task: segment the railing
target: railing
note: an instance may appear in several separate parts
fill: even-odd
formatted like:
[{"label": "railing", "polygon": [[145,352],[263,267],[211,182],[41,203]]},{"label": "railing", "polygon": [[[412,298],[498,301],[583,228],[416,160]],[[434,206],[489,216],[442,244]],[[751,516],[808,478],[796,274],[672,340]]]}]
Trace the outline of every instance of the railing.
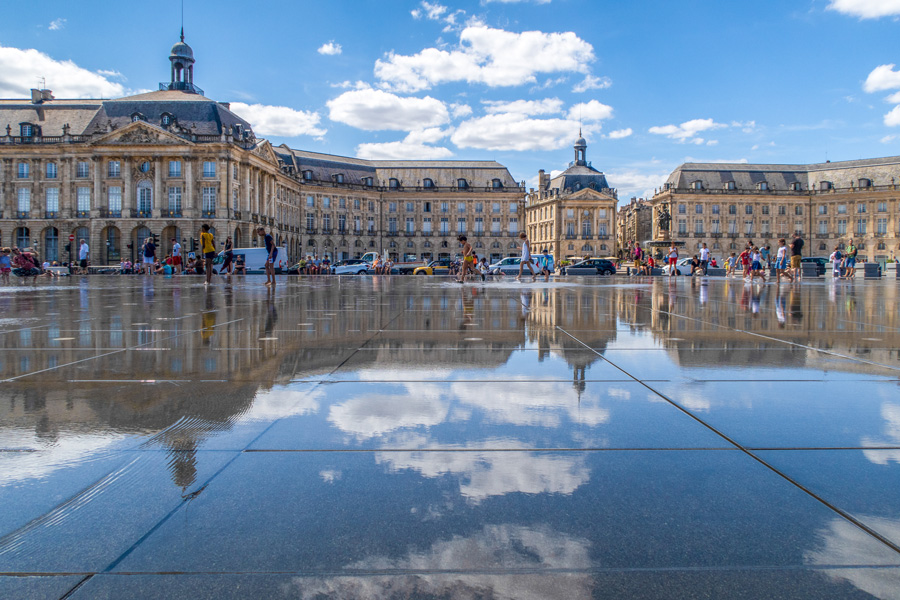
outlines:
[{"label": "railing", "polygon": [[58,211],[46,211],[45,214],[44,218],[47,219],[54,219],[58,218],[59,214]]},{"label": "railing", "polygon": [[815,234],[815,236],[816,239],[826,239],[830,237],[830,235],[826,233],[819,233]]},{"label": "railing", "polygon": [[309,235],[313,235],[317,234],[317,229],[315,228],[307,228],[306,230],[306,234]]},{"label": "railing", "polygon": [[417,233],[408,231],[406,232],[404,232],[404,236],[407,237],[415,237]]},{"label": "railing", "polygon": [[477,231],[472,234],[476,237],[482,237],[484,236],[484,232],[482,231]]},{"label": "railing", "polygon": [[89,218],[90,216],[90,212],[88,209],[87,211],[83,210],[76,210],[75,214],[76,218]]},{"label": "railing", "polygon": [[398,232],[394,231],[390,231],[385,233],[385,236],[390,237],[394,237],[398,236]]},{"label": "railing", "polygon": [[122,214],[121,210],[111,210],[107,208],[99,208],[99,214],[101,218],[121,218]]},{"label": "railing", "polygon": [[236,220],[242,220],[242,211],[237,210],[233,210],[233,219]]},{"label": "railing", "polygon": [[182,210],[166,209],[161,209],[161,217],[166,218],[179,218],[183,217]]},{"label": "railing", "polygon": [[131,218],[152,218],[152,211],[148,210],[132,209],[131,212]]},{"label": "railing", "polygon": [[[215,218],[216,216],[216,211],[214,210],[204,210],[201,212],[202,218]],[[180,214],[177,216],[181,216]]]},{"label": "railing", "polygon": [[576,239],[577,236],[574,234],[568,234],[568,232],[565,236],[565,239],[569,240],[573,240]]},{"label": "railing", "polygon": [[333,235],[334,230],[330,228],[323,228],[322,233],[324,235]]},{"label": "railing", "polygon": [[29,217],[30,211],[16,211],[16,218],[19,219],[27,219],[31,217]]},{"label": "railing", "polygon": [[607,234],[599,234],[597,237],[597,239],[604,240],[606,240],[610,238],[611,237]]},{"label": "railing", "polygon": [[182,82],[160,82],[159,87],[159,91],[177,90],[197,93],[201,96],[206,95],[202,89],[190,82],[180,81]]},{"label": "railing", "polygon": [[434,235],[432,231],[426,231],[428,232],[423,232],[420,234],[424,237],[431,237]]},{"label": "railing", "polygon": [[251,222],[255,223],[259,223],[260,219],[260,215],[257,213],[251,213]]}]

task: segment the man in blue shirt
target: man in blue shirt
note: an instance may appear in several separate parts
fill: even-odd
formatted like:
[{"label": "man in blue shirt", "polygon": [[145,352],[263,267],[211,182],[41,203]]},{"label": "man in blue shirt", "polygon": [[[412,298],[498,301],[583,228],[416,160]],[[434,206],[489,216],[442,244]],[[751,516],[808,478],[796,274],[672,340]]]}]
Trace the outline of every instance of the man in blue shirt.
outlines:
[{"label": "man in blue shirt", "polygon": [[539,258],[541,265],[541,272],[545,277],[545,282],[549,282],[549,276],[554,272],[555,268],[554,259],[552,255],[550,255],[548,249],[544,248],[542,254]]}]

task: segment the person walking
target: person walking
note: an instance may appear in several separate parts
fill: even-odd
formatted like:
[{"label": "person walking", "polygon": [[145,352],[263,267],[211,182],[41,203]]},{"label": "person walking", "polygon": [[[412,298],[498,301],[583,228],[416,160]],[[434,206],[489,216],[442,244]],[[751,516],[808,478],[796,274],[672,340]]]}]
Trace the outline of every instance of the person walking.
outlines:
[{"label": "person walking", "polygon": [[855,274],[858,249],[851,238],[846,249],[846,256],[844,260],[846,272],[845,273],[845,279],[853,279]]},{"label": "person walking", "polygon": [[182,258],[182,248],[176,237],[171,239],[173,244],[172,247],[171,264],[175,273],[183,273]]},{"label": "person walking", "polygon": [[470,268],[474,268],[474,258],[472,255],[472,246],[467,241],[467,237],[464,235],[459,235],[457,238],[462,245],[462,250],[463,258],[459,276],[456,280],[460,283],[464,283],[466,275]]},{"label": "person walking", "polygon": [[776,253],[776,260],[775,264],[776,272],[776,283],[780,283],[781,277],[787,277],[789,281],[793,282],[794,278],[791,274],[787,272],[788,261],[787,252],[786,240],[782,237],[779,241],[779,246]]},{"label": "person walking", "polygon": [[10,281],[10,274],[12,270],[11,251],[9,247],[4,247],[0,252],[0,279],[3,285],[9,285]]},{"label": "person walking", "polygon": [[836,281],[841,278],[841,271],[843,256],[840,250],[840,246],[835,246],[833,253],[830,255],[829,259],[832,263],[833,269],[833,281]]},{"label": "person walking", "polygon": [[790,246],[791,254],[790,259],[790,263],[794,278],[798,280],[802,278],[802,250],[804,245],[804,241],[799,234],[795,232]]},{"label": "person walking", "polygon": [[201,241],[201,251],[204,259],[205,279],[205,285],[210,285],[213,269],[213,261],[216,256],[214,236],[210,233],[210,226],[204,223],[201,227],[200,239]]},{"label": "person walking", "polygon": [[[543,251],[541,258],[541,274],[543,274],[545,278],[545,282],[549,282],[549,278],[555,269],[554,258],[546,247]],[[640,250],[639,245],[636,249]]]},{"label": "person walking", "polygon": [[524,231],[519,233],[519,238],[522,243],[522,251],[519,266],[519,272],[515,280],[521,281],[521,277],[525,266],[527,266],[532,276],[532,282],[536,281],[536,275],[531,261],[530,244],[529,240],[527,239],[527,235]]},{"label": "person walking", "polygon": [[642,266],[643,252],[638,241],[634,243],[634,248],[632,252],[633,260],[633,275],[640,275],[642,271]]},{"label": "person walking", "polygon": [[89,247],[84,238],[80,239],[79,254],[79,265],[81,274],[88,274]]},{"label": "person walking", "polygon": [[273,287],[276,285],[274,269],[274,265],[277,258],[278,250],[276,246],[272,235],[266,233],[265,228],[259,227],[257,231],[258,236],[262,237],[267,254],[265,269],[267,279],[265,285]]},{"label": "person walking", "polygon": [[229,276],[233,274],[234,268],[233,257],[233,244],[232,239],[229,235],[226,239],[224,247],[224,259],[223,264],[220,270],[220,274],[225,273]]},{"label": "person walking", "polygon": [[152,275],[154,271],[154,269],[156,246],[152,237],[147,237],[143,247],[143,254],[142,269],[146,269],[147,272]]},{"label": "person walking", "polygon": [[704,276],[708,275],[709,260],[710,256],[709,250],[706,243],[702,243],[700,251],[700,267]]},{"label": "person walking", "polygon": [[667,257],[668,257],[669,271],[669,277],[673,276],[677,274],[677,267],[678,253],[677,248],[673,243],[669,249]]}]

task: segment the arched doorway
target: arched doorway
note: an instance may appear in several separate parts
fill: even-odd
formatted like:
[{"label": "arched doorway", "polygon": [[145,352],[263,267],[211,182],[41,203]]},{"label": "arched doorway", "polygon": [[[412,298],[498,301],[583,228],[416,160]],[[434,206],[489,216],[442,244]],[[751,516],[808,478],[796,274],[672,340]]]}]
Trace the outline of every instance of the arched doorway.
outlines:
[{"label": "arched doorway", "polygon": [[137,186],[137,213],[133,216],[140,218],[148,218],[152,216],[153,196],[153,187],[149,180],[141,180]]},{"label": "arched doorway", "polygon": [[105,260],[106,264],[112,264],[121,261],[121,232],[116,226],[109,226],[104,231],[101,238],[104,244]]},{"label": "arched doorway", "polygon": [[18,248],[22,249],[26,248],[30,246],[30,229],[26,227],[18,227],[15,231],[15,244]]},{"label": "arched doorway", "polygon": [[57,228],[53,227],[48,227],[44,232],[44,244],[43,259],[51,262],[59,260],[59,233]]},{"label": "arched doorway", "polygon": [[176,239],[180,243],[184,244],[181,238],[181,232],[180,228],[174,225],[169,225],[163,229],[160,240],[161,252],[163,256],[172,253],[173,245],[172,238]]}]

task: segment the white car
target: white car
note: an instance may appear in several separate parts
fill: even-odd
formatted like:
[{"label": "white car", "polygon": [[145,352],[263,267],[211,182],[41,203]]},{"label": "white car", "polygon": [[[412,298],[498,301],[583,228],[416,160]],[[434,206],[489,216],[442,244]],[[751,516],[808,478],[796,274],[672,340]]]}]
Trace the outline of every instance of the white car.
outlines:
[{"label": "white car", "polygon": [[366,262],[360,259],[348,259],[336,263],[332,268],[332,273],[337,275],[348,274],[357,274],[362,275],[367,274],[371,266]]},{"label": "white car", "polygon": [[[518,275],[521,258],[519,257],[506,257],[497,262],[490,265],[489,268],[489,273],[491,274]],[[535,256],[532,256],[532,267],[534,270],[535,274],[540,274],[540,266],[537,262]],[[524,273],[528,274],[527,266],[524,269]]]},{"label": "white car", "polygon": [[[691,275],[691,258],[680,258],[676,263],[676,275]],[[671,268],[668,264],[662,268],[662,274],[668,276],[670,273]]]}]

